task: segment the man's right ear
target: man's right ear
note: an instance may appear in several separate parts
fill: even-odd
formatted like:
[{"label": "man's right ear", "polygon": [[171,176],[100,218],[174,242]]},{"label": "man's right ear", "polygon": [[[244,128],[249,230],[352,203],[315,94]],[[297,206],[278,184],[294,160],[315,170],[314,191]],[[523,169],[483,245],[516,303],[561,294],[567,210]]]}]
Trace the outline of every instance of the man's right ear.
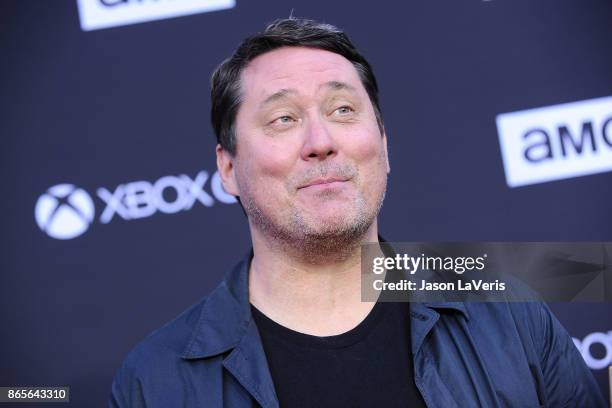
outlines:
[{"label": "man's right ear", "polygon": [[235,169],[233,161],[234,157],[228,152],[222,148],[220,144],[217,144],[216,149],[217,166],[224,190],[230,195],[239,196],[239,191],[237,185],[235,174]]}]

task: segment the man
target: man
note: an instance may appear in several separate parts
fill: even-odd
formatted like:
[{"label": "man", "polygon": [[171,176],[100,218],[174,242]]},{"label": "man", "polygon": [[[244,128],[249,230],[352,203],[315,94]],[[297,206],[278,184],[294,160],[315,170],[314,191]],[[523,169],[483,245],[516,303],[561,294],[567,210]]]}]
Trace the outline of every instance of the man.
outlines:
[{"label": "man", "polygon": [[267,407],[371,407],[587,407],[604,406],[596,385],[567,333],[542,303],[498,304],[450,302],[424,303],[361,302],[360,244],[379,241],[377,218],[385,193],[389,166],[386,135],[378,102],[378,89],[372,69],[342,32],[330,25],[292,18],[278,21],[242,43],[233,56],[221,64],[212,76],[212,121],[218,140],[217,163],[225,191],[238,197],[248,218],[253,247],[252,253],[236,266],[212,294],[143,341],[131,352],[113,381],[111,407],[222,407],[262,406]]}]

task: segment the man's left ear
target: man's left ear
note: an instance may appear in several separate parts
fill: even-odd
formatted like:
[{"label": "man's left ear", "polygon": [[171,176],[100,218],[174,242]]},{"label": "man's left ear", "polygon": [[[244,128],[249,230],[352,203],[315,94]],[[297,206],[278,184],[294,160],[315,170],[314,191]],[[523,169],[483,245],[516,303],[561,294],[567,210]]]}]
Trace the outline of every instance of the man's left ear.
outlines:
[{"label": "man's left ear", "polygon": [[235,169],[232,155],[227,151],[222,148],[220,144],[217,144],[216,149],[217,166],[224,190],[229,194],[236,196],[239,196],[239,191],[235,176]]}]

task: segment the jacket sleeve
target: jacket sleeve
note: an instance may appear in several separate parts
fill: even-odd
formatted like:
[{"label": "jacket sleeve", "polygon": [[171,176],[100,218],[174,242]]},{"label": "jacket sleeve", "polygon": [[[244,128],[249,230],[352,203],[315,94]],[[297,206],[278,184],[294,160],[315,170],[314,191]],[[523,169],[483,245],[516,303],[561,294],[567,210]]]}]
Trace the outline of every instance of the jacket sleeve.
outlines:
[{"label": "jacket sleeve", "polygon": [[130,368],[128,361],[127,360],[117,372],[113,381],[111,390],[111,394],[109,402],[109,408],[145,408],[146,406],[141,382],[138,378],[133,369]]},{"label": "jacket sleeve", "polygon": [[585,407],[594,408],[607,406],[603,398],[599,387],[590,371],[568,333],[550,310],[546,304],[541,303],[536,316],[540,316],[536,328],[539,335],[535,339],[539,344],[540,360],[546,397],[545,407]]}]

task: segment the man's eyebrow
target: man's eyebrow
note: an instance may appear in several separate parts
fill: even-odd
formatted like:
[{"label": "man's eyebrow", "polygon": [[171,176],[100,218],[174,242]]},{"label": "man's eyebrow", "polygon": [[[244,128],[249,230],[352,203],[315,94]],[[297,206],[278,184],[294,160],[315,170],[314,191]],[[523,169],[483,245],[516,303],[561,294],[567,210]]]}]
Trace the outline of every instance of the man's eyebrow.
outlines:
[{"label": "man's eyebrow", "polygon": [[287,97],[292,94],[296,94],[297,92],[296,90],[292,89],[282,89],[278,91],[265,98],[265,99],[261,104],[261,106],[264,106],[276,101],[283,99]]},{"label": "man's eyebrow", "polygon": [[[282,99],[286,98],[291,95],[297,94],[297,90],[293,89],[288,89],[284,88],[272,94],[265,98],[261,105],[264,106]],[[328,81],[320,86],[336,91],[343,90],[347,90],[351,92],[357,92],[355,87],[347,83],[339,81]]]},{"label": "man's eyebrow", "polygon": [[357,89],[353,86],[347,83],[339,81],[330,81],[323,84],[322,87],[324,87],[328,88],[332,90],[347,90],[353,92],[357,92]]}]

